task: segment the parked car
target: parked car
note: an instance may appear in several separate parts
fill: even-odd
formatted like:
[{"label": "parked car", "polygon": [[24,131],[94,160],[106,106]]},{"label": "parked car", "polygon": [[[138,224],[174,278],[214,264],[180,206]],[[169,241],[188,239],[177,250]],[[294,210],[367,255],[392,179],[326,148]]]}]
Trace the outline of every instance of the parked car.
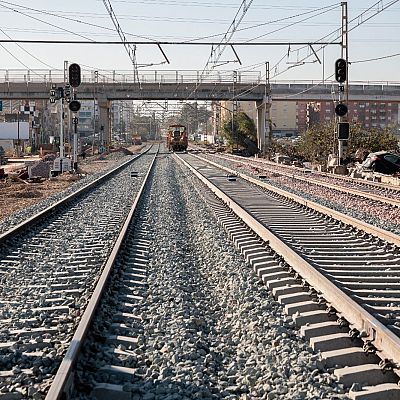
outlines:
[{"label": "parked car", "polygon": [[363,169],[381,173],[386,174],[394,174],[400,172],[400,156],[389,152],[383,151],[379,151],[381,152],[370,153],[365,160],[362,165]]}]

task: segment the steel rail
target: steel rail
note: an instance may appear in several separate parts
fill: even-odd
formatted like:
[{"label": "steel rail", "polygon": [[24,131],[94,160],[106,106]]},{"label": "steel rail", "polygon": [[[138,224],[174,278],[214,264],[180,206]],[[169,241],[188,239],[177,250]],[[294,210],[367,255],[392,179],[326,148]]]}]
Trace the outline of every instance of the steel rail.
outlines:
[{"label": "steel rail", "polygon": [[[333,178],[339,181],[344,181],[358,184],[362,185],[371,186],[381,189],[385,189],[398,191],[400,195],[400,187],[399,187],[386,183],[371,181],[366,181],[361,178],[353,178],[348,176],[340,175],[334,175],[330,173],[325,172],[313,171],[313,173],[324,177],[328,177]],[[274,162],[264,159],[256,159],[256,161],[262,164],[265,164],[275,166],[279,165],[279,167],[283,168],[288,170],[292,168],[291,166],[282,164],[278,164]],[[244,157],[233,155],[229,156],[238,160],[242,160]],[[222,157],[221,154],[217,156]]]},{"label": "steel rail", "polygon": [[[400,200],[385,198],[375,194],[361,191],[354,189],[341,187],[334,184],[330,184],[316,180],[308,178],[304,178],[300,176],[286,172],[280,171],[272,171],[277,174],[296,179],[300,181],[314,184],[323,187],[336,190],[343,193],[349,193],[361,197],[374,200],[380,202],[391,205],[396,205],[394,206],[400,207]],[[253,164],[255,162],[252,160],[246,165],[256,165],[260,168],[267,168],[257,165],[257,163]],[[221,155],[217,156],[227,160],[232,160],[228,158]],[[245,164],[245,162],[241,161]]]},{"label": "steel rail", "polygon": [[88,331],[92,320],[107,283],[108,278],[114,265],[115,261],[128,230],[136,210],[138,204],[142,196],[152,170],[159,151],[158,149],[153,159],[149,169],[138,192],[123,226],[117,238],[92,295],[72,339],[69,347],[59,367],[53,382],[45,399],[48,400],[68,399],[72,395],[73,383],[73,369],[80,353],[80,349]]},{"label": "steel rail", "polygon": [[[379,358],[392,360],[396,365],[395,369],[397,374],[400,374],[400,337],[397,336],[357,303],[339,289],[290,247],[282,241],[266,227],[256,219],[225,193],[212,183],[202,174],[179,156],[176,153],[174,156],[192,172],[196,176],[219,198],[251,229],[263,240],[267,242],[274,251],[283,256],[287,263],[313,287],[323,294],[323,296],[338,312],[342,316],[354,327],[360,331],[364,331],[366,335],[362,340],[371,340],[378,351]],[[202,161],[220,168],[221,167],[212,162],[193,155]]]},{"label": "steel rail", "polygon": [[219,164],[196,155],[193,156],[218,168],[222,169],[230,174],[236,175],[247,181],[283,196],[303,205],[348,224],[396,245],[400,247],[400,236],[352,217],[312,201],[303,198],[297,195],[293,194],[251,177]]},{"label": "steel rail", "polygon": [[62,199],[54,203],[45,209],[30,217],[0,235],[0,244],[3,243],[23,230],[28,226],[36,222],[42,218],[55,212],[70,201],[83,194],[119,171],[145,154],[150,150],[152,146],[141,153],[122,164],[104,174],[92,182],[91,182],[79,189]]}]

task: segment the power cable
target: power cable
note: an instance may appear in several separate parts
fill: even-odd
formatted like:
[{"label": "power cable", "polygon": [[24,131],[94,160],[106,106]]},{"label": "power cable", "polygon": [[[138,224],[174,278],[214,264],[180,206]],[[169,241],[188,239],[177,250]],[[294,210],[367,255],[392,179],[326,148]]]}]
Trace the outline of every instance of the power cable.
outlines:
[{"label": "power cable", "polygon": [[[110,31],[115,32],[115,29],[91,23],[74,18],[58,15],[52,12],[37,9],[29,7],[19,5],[6,1],[0,1],[0,5],[2,7],[12,10],[12,11],[22,13],[24,16],[25,14],[17,10],[14,10],[8,7],[1,5],[1,3],[4,3],[19,7],[30,11],[34,11],[43,14],[63,19],[85,25],[99,28]],[[145,36],[136,35],[128,33],[128,35],[151,41],[153,40]],[[40,21],[50,25],[52,25],[44,21]],[[61,29],[57,25],[56,28]]]},{"label": "power cable", "polygon": [[19,59],[11,52],[2,44],[0,42],[0,46],[12,57],[22,65],[29,70],[31,69],[24,63]]},{"label": "power cable", "polygon": [[[349,21],[350,24],[358,19],[359,23],[347,31],[349,32],[353,30],[368,21],[372,18],[393,5],[400,0],[393,0],[385,6],[382,5],[382,8],[379,7],[382,3],[382,0],[375,3],[369,7],[361,13]],[[336,29],[316,41],[316,43],[320,42],[328,38],[333,35],[337,35],[327,44],[321,44],[319,48],[314,51],[318,52],[325,48],[328,45],[333,43],[340,38],[340,29]],[[369,11],[377,7],[378,5],[378,11],[364,20],[362,19],[364,14],[368,13]],[[299,66],[304,64],[305,61],[313,55],[313,53],[306,56],[302,59],[297,62]],[[310,47],[308,46],[304,46],[297,49],[289,50],[289,52],[297,52],[301,50]],[[291,67],[290,67],[285,70],[281,73],[288,71]],[[282,62],[285,57],[283,57],[278,63]]]},{"label": "power cable", "polygon": [[[379,0],[361,13],[349,21],[349,25],[350,24],[358,19],[359,23],[352,27],[347,31],[349,32],[353,30],[371,19],[393,5],[400,0],[392,0],[388,5],[383,6],[382,0]],[[337,35],[332,40],[332,42],[340,38],[340,28],[329,33],[317,41],[325,40],[327,38],[333,35]],[[378,11],[377,11],[366,19],[363,19],[363,15],[375,8],[378,7]],[[321,50],[327,46],[325,44],[315,51],[317,52]],[[307,57],[303,58],[300,62],[304,61],[312,55],[308,55]],[[291,51],[298,51],[303,49],[306,47],[302,47],[300,48]],[[382,8],[379,8],[379,5],[382,5]]]},{"label": "power cable", "polygon": [[[35,59],[44,65],[52,69],[56,69],[55,67],[48,64],[43,61],[34,55],[30,52],[25,49],[24,47],[17,43],[15,43],[18,47],[33,58]],[[4,30],[0,28],[0,31],[7,37],[11,40],[13,39],[4,31]]]},{"label": "power cable", "polygon": [[355,64],[369,62],[381,60],[395,57],[400,56],[400,53],[396,53],[394,54],[389,55],[373,58],[369,59],[359,60],[349,62],[349,64]]},{"label": "power cable", "polygon": [[16,13],[23,15],[27,17],[46,24],[56,28],[64,31],[71,34],[81,37],[90,41],[94,41],[93,40],[83,35],[78,34],[74,32],[58,26],[51,23],[43,20],[41,19],[25,13],[21,11],[17,10],[0,3],[0,7],[2,7],[10,10]]},{"label": "power cable", "polygon": [[116,15],[112,7],[110,0],[103,0],[103,4],[108,12],[118,34],[125,48],[132,63],[133,67],[134,73],[137,79],[137,81],[140,85],[137,65],[136,52],[137,46],[131,44],[127,42],[126,37],[119,23]]},{"label": "power cable", "polygon": [[[250,0],[247,4],[246,0],[242,0],[233,20],[226,32],[219,43],[216,47],[212,46],[210,55],[200,75],[199,80],[196,84],[194,88],[186,99],[187,101],[191,96],[192,94],[196,92],[198,88],[201,84],[204,77],[209,75],[210,71],[209,67],[212,62],[214,63],[214,67],[219,60],[222,54],[229,42],[232,37],[236,31],[239,25],[254,0]],[[236,23],[236,19],[242,9],[242,14]]]},{"label": "power cable", "polygon": [[[321,8],[313,9],[312,11],[308,11],[303,13],[300,13],[286,17],[277,19],[276,20],[268,21],[264,23],[253,25],[249,27],[245,27],[236,29],[236,32],[239,32],[251,29],[257,28],[262,26],[269,25],[274,23],[281,22],[295,18],[322,10],[326,9],[327,8],[338,7],[338,5],[329,5],[331,6],[326,6]],[[209,35],[190,40],[190,41],[194,41],[208,39],[214,37],[219,37],[224,33],[219,33],[217,34]],[[328,10],[331,11],[333,10]]]},{"label": "power cable", "polygon": [[324,14],[331,11],[339,7],[336,5],[325,11],[322,11],[316,14],[303,19],[284,26],[285,27],[278,28],[274,30],[261,35],[255,37],[247,41],[248,42],[253,41],[277,32],[286,29],[295,25],[309,20],[313,18]]}]

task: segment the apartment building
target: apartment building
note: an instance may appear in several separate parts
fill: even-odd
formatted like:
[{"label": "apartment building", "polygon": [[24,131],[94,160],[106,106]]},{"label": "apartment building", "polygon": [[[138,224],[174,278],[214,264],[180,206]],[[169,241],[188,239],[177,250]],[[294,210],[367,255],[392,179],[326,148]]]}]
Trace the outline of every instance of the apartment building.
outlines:
[{"label": "apartment building", "polygon": [[[301,100],[273,100],[270,109],[270,117],[272,124],[273,136],[278,137],[290,137],[299,135],[309,127],[317,124],[329,122],[335,120],[335,105],[333,101],[315,100],[311,99]],[[351,100],[347,103],[348,109],[347,119],[350,123],[359,123],[366,128],[392,128],[398,133],[400,126],[400,99],[395,101],[379,101],[371,99],[372,100],[358,101]],[[232,102],[220,102],[220,114],[213,119],[219,123],[219,128],[215,126],[215,131],[220,131],[223,121],[230,118],[232,107]],[[256,124],[256,115],[257,115],[255,102],[237,102],[237,112],[242,111],[249,115]],[[215,102],[214,110],[214,115],[218,114],[218,110],[219,104]]]}]

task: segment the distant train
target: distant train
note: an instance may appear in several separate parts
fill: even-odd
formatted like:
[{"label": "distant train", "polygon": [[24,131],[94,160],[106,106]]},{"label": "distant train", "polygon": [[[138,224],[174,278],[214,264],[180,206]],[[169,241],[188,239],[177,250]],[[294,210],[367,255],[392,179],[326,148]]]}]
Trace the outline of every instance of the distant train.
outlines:
[{"label": "distant train", "polygon": [[167,140],[167,146],[169,150],[176,151],[186,151],[188,146],[188,137],[186,127],[182,125],[170,125],[168,129]]}]

